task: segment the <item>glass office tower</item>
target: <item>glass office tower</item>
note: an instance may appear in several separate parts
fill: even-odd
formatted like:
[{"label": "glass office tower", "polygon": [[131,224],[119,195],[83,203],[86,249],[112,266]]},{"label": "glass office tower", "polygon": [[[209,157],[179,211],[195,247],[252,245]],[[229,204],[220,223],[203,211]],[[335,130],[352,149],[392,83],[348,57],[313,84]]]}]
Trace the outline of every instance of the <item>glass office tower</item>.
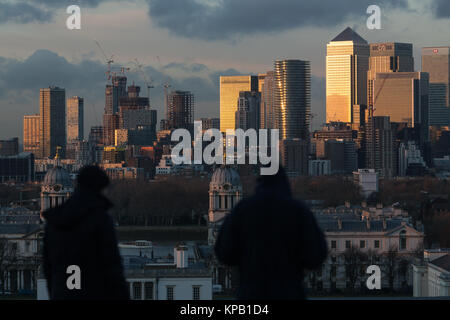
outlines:
[{"label": "glass office tower", "polygon": [[429,126],[450,126],[450,47],[426,47],[422,49],[422,71],[429,73]]},{"label": "glass office tower", "polygon": [[352,122],[352,109],[353,105],[367,104],[367,74],[369,62],[369,46],[366,40],[365,40],[350,28],[348,27],[341,33],[327,44],[326,71],[326,122]]},{"label": "glass office tower", "polygon": [[258,91],[258,76],[220,76],[220,130],[225,133],[227,129],[235,130],[235,114],[237,110],[239,94],[242,91]]},{"label": "glass office tower", "polygon": [[274,100],[275,122],[275,127],[280,130],[279,135],[280,139],[301,138],[299,139],[309,140],[309,128],[311,101],[310,90],[311,77],[310,62],[301,60],[277,60],[274,64]]}]

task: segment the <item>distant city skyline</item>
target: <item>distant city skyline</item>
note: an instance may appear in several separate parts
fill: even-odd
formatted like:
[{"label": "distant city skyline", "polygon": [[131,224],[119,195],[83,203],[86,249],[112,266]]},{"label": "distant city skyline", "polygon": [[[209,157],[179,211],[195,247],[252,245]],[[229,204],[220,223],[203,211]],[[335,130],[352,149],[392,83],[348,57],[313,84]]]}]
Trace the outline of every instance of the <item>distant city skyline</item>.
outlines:
[{"label": "distant city skyline", "polygon": [[[98,39],[108,56],[114,54],[117,67],[124,64],[136,70],[132,63],[136,57],[143,65],[147,76],[153,78],[156,87],[151,91],[153,107],[158,111],[158,121],[163,117],[162,83],[170,81],[174,89],[191,91],[196,97],[196,117],[219,117],[219,75],[251,74],[255,75],[271,70],[275,60],[289,58],[311,61],[312,112],[318,115],[314,120],[313,127],[318,128],[325,120],[325,64],[326,44],[347,26],[351,27],[370,43],[390,41],[412,43],[414,47],[415,71],[420,71],[422,47],[449,45],[446,31],[450,25],[450,9],[445,1],[431,1],[425,4],[417,0],[403,1],[380,1],[382,24],[382,30],[368,30],[365,23],[368,16],[365,11],[370,2],[362,1],[357,4],[310,1],[305,7],[295,1],[285,1],[282,7],[275,1],[259,1],[262,13],[256,13],[254,18],[226,24],[233,16],[239,17],[251,3],[242,3],[242,12],[229,11],[236,8],[237,2],[231,1],[213,5],[214,10],[208,10],[204,2],[200,2],[191,22],[177,12],[168,13],[163,2],[154,0],[142,1],[89,1],[96,6],[80,3],[82,10],[82,29],[69,31],[65,27],[65,2],[55,6],[49,6],[50,1],[43,1],[38,5],[29,1],[30,12],[19,12],[12,3],[8,8],[10,15],[0,17],[0,41],[8,45],[0,47],[0,103],[3,113],[0,129],[0,136],[4,138],[18,136],[22,142],[22,121],[24,114],[33,114],[38,107],[39,89],[53,85],[65,88],[68,96],[78,95],[85,98],[85,137],[91,126],[102,124],[106,64],[102,55],[93,40]],[[144,88],[143,77],[139,72],[130,70],[128,78]],[[177,4],[184,10],[192,9],[194,1],[185,1]],[[180,27],[176,20],[189,24],[189,31]],[[269,12],[274,19],[266,23],[261,22]],[[126,25],[116,23],[119,19],[134,22]],[[305,19],[289,19],[294,12]],[[205,16],[201,23],[196,16]],[[32,11],[33,5],[39,9]]]}]

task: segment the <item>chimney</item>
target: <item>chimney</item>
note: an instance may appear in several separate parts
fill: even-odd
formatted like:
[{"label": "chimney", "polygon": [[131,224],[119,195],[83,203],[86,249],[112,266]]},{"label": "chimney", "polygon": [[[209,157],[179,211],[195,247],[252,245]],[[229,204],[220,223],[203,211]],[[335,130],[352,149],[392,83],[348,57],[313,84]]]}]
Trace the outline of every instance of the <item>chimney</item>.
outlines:
[{"label": "chimney", "polygon": [[177,269],[178,268],[187,268],[188,266],[188,247],[183,243],[181,243],[174,248],[174,261]]}]

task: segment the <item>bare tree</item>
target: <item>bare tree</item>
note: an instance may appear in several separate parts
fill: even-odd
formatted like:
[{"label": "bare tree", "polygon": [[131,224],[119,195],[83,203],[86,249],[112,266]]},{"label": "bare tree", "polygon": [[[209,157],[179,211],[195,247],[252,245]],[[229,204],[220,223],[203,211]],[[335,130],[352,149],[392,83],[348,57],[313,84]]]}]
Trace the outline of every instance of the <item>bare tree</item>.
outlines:
[{"label": "bare tree", "polygon": [[346,278],[349,284],[347,288],[349,291],[353,291],[358,280],[363,275],[365,271],[364,267],[368,259],[367,255],[359,249],[355,247],[349,247],[343,254],[345,260]]},{"label": "bare tree", "polygon": [[391,246],[385,256],[385,268],[386,274],[388,278],[389,288],[392,291],[390,292],[394,291],[394,283],[398,267],[398,249],[396,245],[391,245]]},{"label": "bare tree", "polygon": [[6,287],[5,285],[7,273],[16,264],[18,259],[17,256],[17,244],[6,238],[2,237],[0,240],[0,291],[3,295],[5,293]]}]

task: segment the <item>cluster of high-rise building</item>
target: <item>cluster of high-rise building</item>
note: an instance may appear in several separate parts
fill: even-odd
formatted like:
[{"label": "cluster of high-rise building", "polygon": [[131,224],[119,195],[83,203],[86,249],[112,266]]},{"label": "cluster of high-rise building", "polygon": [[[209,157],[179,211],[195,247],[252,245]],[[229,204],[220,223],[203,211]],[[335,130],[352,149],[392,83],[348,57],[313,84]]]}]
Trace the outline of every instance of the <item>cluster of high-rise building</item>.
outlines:
[{"label": "cluster of high-rise building", "polygon": [[[326,115],[327,123],[337,122],[349,124],[355,133],[352,138],[342,136],[337,139],[355,141],[358,158],[358,168],[367,168],[374,169],[383,177],[390,177],[408,174],[423,174],[426,169],[433,166],[432,160],[433,156],[432,145],[436,140],[430,141],[430,130],[448,130],[450,106],[448,102],[450,77],[448,72],[450,58],[449,47],[431,47],[422,49],[422,71],[414,71],[413,44],[392,42],[369,44],[349,27],[327,44],[326,73]],[[415,161],[404,159],[405,154],[414,154]],[[405,168],[405,161],[410,164]],[[404,152],[410,149],[409,153]]]},{"label": "cluster of high-rise building", "polygon": [[[421,72],[414,69],[413,44],[393,42],[371,44],[348,27],[326,45],[326,122],[322,128],[311,133],[311,70],[309,61],[294,59],[274,60],[273,69],[257,75],[220,76],[220,118],[202,118],[202,131],[217,127],[223,134],[238,129],[279,129],[281,163],[290,176],[303,175],[351,174],[359,169],[374,169],[378,176],[388,178],[407,175],[422,175],[439,163],[439,168],[450,166],[450,47],[427,47],[422,49],[422,61]],[[34,154],[36,161],[56,157],[72,160],[76,167],[90,163],[102,164],[107,169],[121,170],[132,165],[143,166],[144,177],[151,178],[158,172],[166,172],[166,164],[156,171],[164,155],[169,155],[174,144],[170,138],[173,130],[182,128],[194,132],[195,96],[189,91],[174,90],[167,93],[168,84],[164,85],[165,118],[159,121],[160,129],[157,133],[157,111],[150,107],[149,97],[140,97],[140,87],[133,84],[128,86],[125,74],[113,74],[105,89],[105,105],[102,125],[90,127],[89,137],[84,137],[84,99],[77,96],[66,99],[65,89],[55,87],[40,89],[39,114],[27,115],[23,117],[23,150]],[[5,150],[4,156],[18,153]]]}]

